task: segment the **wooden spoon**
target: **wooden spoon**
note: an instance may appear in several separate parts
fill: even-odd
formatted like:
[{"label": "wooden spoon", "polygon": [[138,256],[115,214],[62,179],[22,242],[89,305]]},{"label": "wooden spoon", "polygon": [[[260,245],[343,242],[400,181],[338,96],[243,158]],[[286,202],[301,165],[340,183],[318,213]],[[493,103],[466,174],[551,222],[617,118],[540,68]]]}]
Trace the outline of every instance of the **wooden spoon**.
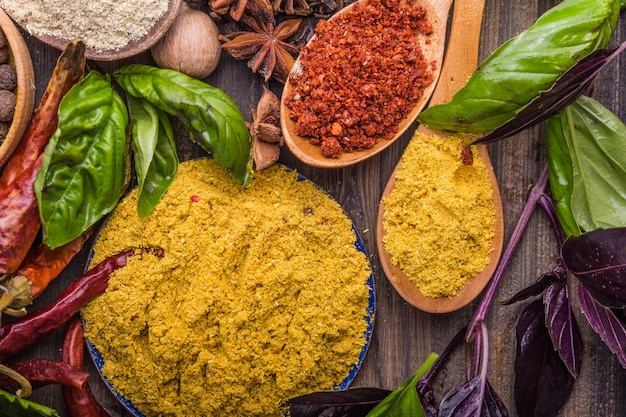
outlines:
[{"label": "wooden spoon", "polygon": [[[86,58],[98,61],[113,61],[134,56],[151,48],[165,33],[177,16],[180,4],[184,0],[169,0],[168,9],[163,15],[142,38],[130,42],[125,46],[119,49],[99,50],[87,47],[85,53]],[[48,35],[33,34],[32,35],[53,47],[62,51],[72,39],[66,39]],[[28,29],[28,22],[18,20],[11,16],[14,21],[26,31],[30,33]],[[0,0],[0,6],[2,6],[2,0]]]},{"label": "wooden spoon", "polygon": [[[422,42],[422,51],[426,62],[433,62],[437,64],[434,74],[435,78],[432,84],[425,89],[423,96],[401,123],[397,134],[391,139],[382,139],[374,146],[366,150],[351,152],[342,152],[338,158],[328,158],[323,155],[320,146],[310,144],[307,138],[299,136],[295,131],[295,122],[289,118],[290,109],[285,105],[285,99],[293,88],[290,82],[286,82],[283,90],[280,111],[281,128],[285,142],[293,154],[304,163],[311,166],[323,168],[342,168],[360,162],[380,152],[392,144],[409,128],[428,101],[435,87],[436,81],[440,71],[445,43],[448,14],[452,0],[418,0],[418,3],[426,8],[428,18],[433,27],[433,34],[428,36],[430,43]],[[330,20],[347,13],[357,4],[368,0],[360,0],[347,6],[333,16]],[[299,60],[296,60],[292,71],[299,69]],[[317,41],[315,35],[308,43]]]},{"label": "wooden spoon", "polygon": [[[385,232],[383,226],[384,205],[381,198],[377,221],[377,246],[382,266],[389,280],[401,296],[410,304],[423,311],[435,313],[442,313],[454,311],[463,307],[472,301],[483,289],[491,277],[499,260],[503,243],[503,220],[501,200],[498,186],[486,146],[478,145],[477,150],[487,167],[492,185],[495,213],[495,232],[489,264],[481,274],[469,280],[455,296],[443,298],[431,298],[423,296],[416,285],[410,281],[403,271],[393,264],[382,243]],[[484,4],[484,0],[456,0],[447,51],[440,77],[430,103],[433,105],[448,102],[452,97],[464,84],[477,66],[478,49]],[[390,194],[395,185],[397,165],[383,193],[383,198]],[[421,124],[417,130],[429,134],[437,134],[441,136],[443,132],[432,132]]]}]

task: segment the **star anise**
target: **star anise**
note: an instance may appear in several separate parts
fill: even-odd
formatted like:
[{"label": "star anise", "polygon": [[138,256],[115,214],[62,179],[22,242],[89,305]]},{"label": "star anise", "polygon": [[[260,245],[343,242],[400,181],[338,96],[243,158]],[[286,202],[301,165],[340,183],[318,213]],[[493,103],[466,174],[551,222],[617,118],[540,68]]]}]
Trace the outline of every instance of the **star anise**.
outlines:
[{"label": "star anise", "polygon": [[257,108],[252,110],[253,122],[248,124],[253,150],[253,155],[255,166],[255,170],[259,171],[268,167],[275,163],[278,159],[280,154],[280,147],[283,143],[282,134],[279,125],[279,120],[280,104],[278,98],[265,86],[263,86],[263,93],[257,105]]},{"label": "star anise", "polygon": [[278,13],[283,12],[289,15],[307,16],[312,13],[312,10],[307,1],[308,0],[272,0],[273,10]]},{"label": "star anise", "polygon": [[245,11],[246,12],[255,16],[264,21],[273,22],[274,18],[272,7],[268,0],[208,0],[209,9],[215,14],[219,16],[223,16],[227,14],[235,21],[240,21]]},{"label": "star anise", "polygon": [[272,77],[284,84],[299,52],[299,48],[296,44],[289,42],[289,38],[297,39],[297,43],[302,40],[298,35],[302,19],[289,19],[284,21],[277,26],[272,22],[264,22],[255,16],[245,13],[240,20],[253,31],[234,32],[220,37],[227,42],[221,47],[237,60],[248,60],[248,66],[255,73],[261,74],[267,82]]}]

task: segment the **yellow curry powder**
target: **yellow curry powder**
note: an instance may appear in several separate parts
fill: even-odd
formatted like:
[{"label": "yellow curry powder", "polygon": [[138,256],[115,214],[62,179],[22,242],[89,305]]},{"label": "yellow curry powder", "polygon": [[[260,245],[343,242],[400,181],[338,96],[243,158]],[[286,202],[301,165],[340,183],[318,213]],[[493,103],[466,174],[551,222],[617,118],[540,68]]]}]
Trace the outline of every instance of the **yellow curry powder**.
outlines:
[{"label": "yellow curry powder", "polygon": [[129,258],[127,266],[113,273],[107,291],[83,309],[87,335],[105,359],[103,373],[117,390],[147,416],[282,416],[281,401],[310,391],[329,390],[345,379],[356,362],[365,343],[370,269],[365,255],[355,249],[355,236],[350,222],[338,205],[308,181],[297,181],[297,174],[275,166],[256,174],[252,185],[247,189],[234,183],[226,171],[213,160],[202,159],[183,163],[172,185],[153,213],[142,221],[136,216],[137,190],[122,200],[96,242],[92,266],[112,254],[131,247],[163,247],[164,258],[146,254]]},{"label": "yellow curry powder", "polygon": [[403,271],[424,296],[433,298],[452,296],[462,289],[467,280],[481,273],[488,263],[495,227],[495,215],[492,189],[486,165],[472,146],[474,161],[472,165],[464,165],[460,158],[462,145],[469,142],[468,137],[457,135],[443,137],[416,132],[406,149],[397,171],[394,189],[383,201],[385,208],[383,219],[384,235],[383,244],[393,263]]}]

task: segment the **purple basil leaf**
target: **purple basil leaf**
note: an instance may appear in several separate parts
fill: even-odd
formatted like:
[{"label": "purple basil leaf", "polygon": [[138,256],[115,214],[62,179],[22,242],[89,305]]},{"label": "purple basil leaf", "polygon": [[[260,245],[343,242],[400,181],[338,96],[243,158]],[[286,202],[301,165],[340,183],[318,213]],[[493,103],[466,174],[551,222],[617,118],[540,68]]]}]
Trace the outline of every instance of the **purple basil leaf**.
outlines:
[{"label": "purple basil leaf", "polygon": [[578,325],[572,311],[568,293],[567,280],[561,279],[547,288],[544,297],[546,320],[547,327],[554,347],[559,354],[563,362],[567,367],[574,378],[579,374],[583,346],[582,339]]},{"label": "purple basil leaf", "polygon": [[324,391],[307,394],[288,400],[289,412],[290,417],[316,417],[320,416],[331,417],[363,417],[390,393],[391,391],[375,388],[354,388],[342,391]]},{"label": "purple basil leaf", "polygon": [[561,250],[561,256],[568,271],[577,277],[578,279],[598,302],[606,307],[613,308],[622,308],[626,306],[626,228],[612,228],[610,229],[599,229],[579,236],[566,239]]},{"label": "purple basil leaf", "polygon": [[609,348],[616,356],[622,366],[626,369],[626,329],[624,324],[614,312],[609,308],[603,306],[597,302],[583,284],[579,282],[578,294],[580,306],[590,325],[594,329]]},{"label": "purple basil leaf", "polygon": [[427,383],[421,380],[416,385],[417,392],[421,402],[423,409],[425,417],[438,417],[438,408],[435,403],[435,399],[433,391],[431,386]]},{"label": "purple basil leaf", "polygon": [[482,410],[481,411],[481,417],[509,417],[509,413],[504,404],[500,398],[497,393],[491,385],[487,379],[484,397]]},{"label": "purple basil leaf", "polygon": [[535,300],[526,307],[521,314],[516,325],[517,347],[515,363],[514,396],[518,417],[551,417],[556,416],[569,397],[575,380],[554,348],[545,324],[545,314],[542,300]]},{"label": "purple basil leaf", "polygon": [[529,286],[523,289],[517,293],[507,300],[500,304],[509,305],[526,299],[532,297],[539,295],[551,284],[559,279],[557,275],[553,273],[543,274],[542,276]]},{"label": "purple basil leaf", "polygon": [[488,134],[474,141],[474,143],[490,143],[510,137],[545,120],[576,100],[579,96],[585,92],[602,69],[621,53],[626,47],[626,42],[617,48],[611,49],[598,49],[581,60],[561,76],[548,91],[543,92],[516,114],[514,118],[500,126]]},{"label": "purple basil leaf", "polygon": [[483,401],[484,391],[482,390],[483,380],[480,374],[469,381],[463,384],[446,394],[442,400],[439,407],[439,417],[458,417],[479,416]]}]

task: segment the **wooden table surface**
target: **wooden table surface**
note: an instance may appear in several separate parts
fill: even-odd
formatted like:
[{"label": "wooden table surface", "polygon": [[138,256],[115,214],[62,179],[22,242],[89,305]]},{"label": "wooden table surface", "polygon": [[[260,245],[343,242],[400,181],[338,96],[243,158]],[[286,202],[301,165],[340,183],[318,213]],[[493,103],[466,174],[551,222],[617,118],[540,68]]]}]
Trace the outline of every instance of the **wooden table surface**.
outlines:
[{"label": "wooden table surface", "polygon": [[[370,386],[395,389],[423,362],[431,351],[441,352],[458,330],[469,322],[478,300],[456,312],[438,315],[421,312],[404,302],[387,280],[380,265],[375,243],[375,229],[378,204],[382,191],[410,136],[411,129],[397,143],[371,159],[348,168],[335,170],[316,169],[303,165],[284,147],[281,152],[281,162],[298,170],[331,194],[344,208],[364,238],[376,281],[377,308],[374,332],[367,356],[353,386]],[[569,400],[561,412],[560,416],[623,416],[626,409],[626,372],[582,317],[576,301],[574,303],[585,346],[581,373]],[[509,237],[524,203],[528,191],[546,160],[543,127],[536,127],[514,137],[489,146],[502,197],[505,223],[505,240]],[[545,216],[537,210],[496,294],[496,300],[503,300],[551,269],[558,254]],[[516,415],[513,400],[513,363],[515,351],[514,329],[517,317],[525,303],[502,307],[496,303],[490,310],[487,320],[490,338],[489,377],[512,415]],[[479,59],[484,59],[500,44],[530,26],[541,13],[557,4],[558,0],[486,0]],[[235,61],[224,53],[219,67],[206,81],[225,90],[239,106],[247,120],[251,120],[250,110],[254,107],[262,91],[263,81],[259,75],[252,74],[244,61]],[[602,72],[595,89],[595,97],[626,121],[626,90],[619,81],[626,59],[626,54]],[[35,68],[38,104],[60,52],[25,34]],[[86,255],[85,250],[37,301],[34,308],[46,305],[72,280],[79,276],[84,266]],[[60,348],[65,328],[51,334],[19,357],[60,359]],[[106,389],[88,360],[91,388],[113,417],[131,416]],[[36,390],[31,399],[57,409],[61,416],[68,416],[57,385]],[[121,62],[103,63],[88,62],[91,68],[109,71],[129,62],[153,63],[148,53]],[[445,370],[442,383],[448,387],[462,375],[463,365],[459,359]],[[204,154],[181,134],[179,144],[182,159]],[[614,42],[626,40],[626,21],[621,17]],[[273,80],[268,86],[279,95],[283,85]]]}]

